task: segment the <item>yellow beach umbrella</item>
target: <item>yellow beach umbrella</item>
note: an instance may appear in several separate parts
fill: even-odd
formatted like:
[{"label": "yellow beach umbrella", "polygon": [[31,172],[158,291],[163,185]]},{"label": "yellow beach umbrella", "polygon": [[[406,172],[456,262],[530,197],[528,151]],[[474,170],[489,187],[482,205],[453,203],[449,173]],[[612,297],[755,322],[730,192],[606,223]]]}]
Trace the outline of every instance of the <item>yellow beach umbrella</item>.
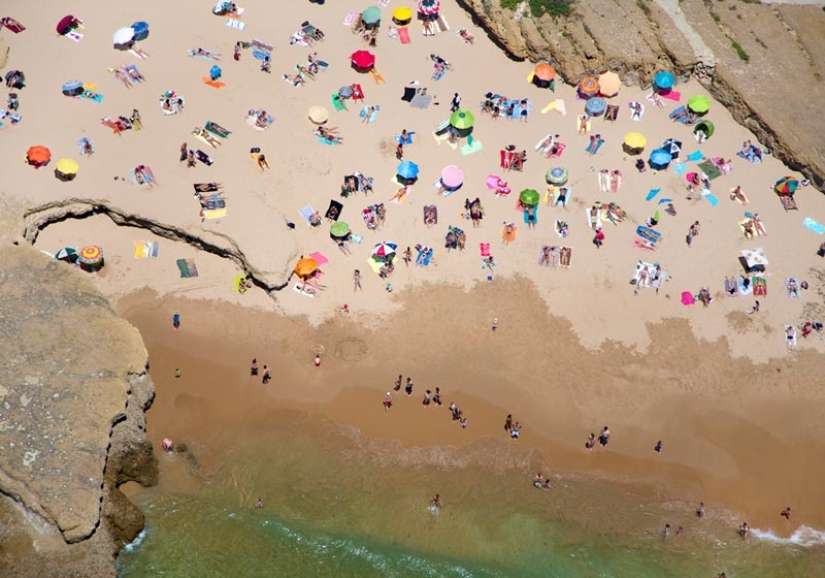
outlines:
[{"label": "yellow beach umbrella", "polygon": [[599,76],[598,82],[602,96],[609,97],[617,95],[621,87],[621,80],[618,74],[612,71],[608,71]]},{"label": "yellow beach umbrella", "polygon": [[633,149],[640,148],[644,148],[646,144],[646,138],[641,133],[635,132],[631,132],[626,134],[624,141],[624,144]]},{"label": "yellow beach umbrella", "polygon": [[408,7],[404,6],[400,6],[393,11],[392,16],[393,21],[397,23],[408,23],[412,18],[413,14],[412,10]]},{"label": "yellow beach umbrella", "polygon": [[59,160],[56,164],[56,169],[61,173],[65,175],[73,175],[77,173],[79,169],[79,165],[72,159],[68,158],[64,158]]},{"label": "yellow beach umbrella", "polygon": [[97,87],[96,83],[92,82],[88,82],[83,84],[83,89],[87,91],[94,91],[98,88]]}]

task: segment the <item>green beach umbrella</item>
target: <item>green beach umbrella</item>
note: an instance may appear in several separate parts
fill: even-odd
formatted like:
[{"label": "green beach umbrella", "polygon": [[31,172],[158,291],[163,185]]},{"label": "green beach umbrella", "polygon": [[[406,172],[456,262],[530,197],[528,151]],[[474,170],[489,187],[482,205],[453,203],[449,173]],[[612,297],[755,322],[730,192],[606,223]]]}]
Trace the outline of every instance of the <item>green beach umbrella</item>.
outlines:
[{"label": "green beach umbrella", "polygon": [[381,18],[381,9],[377,6],[370,6],[361,13],[362,19],[365,24],[372,25],[380,22]]},{"label": "green beach umbrella", "polygon": [[472,128],[475,120],[473,115],[470,111],[464,110],[458,110],[451,115],[449,122],[454,128],[462,130]]},{"label": "green beach umbrella", "polygon": [[706,113],[709,109],[712,102],[709,97],[704,95],[693,95],[688,101],[688,108],[692,111],[698,114]]},{"label": "green beach umbrella", "polygon": [[540,194],[536,190],[532,189],[526,189],[521,191],[519,199],[523,205],[532,206],[537,205],[540,200]]},{"label": "green beach umbrella", "polygon": [[350,233],[350,226],[345,222],[341,221],[337,221],[331,225],[330,234],[335,237],[344,237]]},{"label": "green beach umbrella", "polygon": [[77,256],[77,249],[70,247],[64,247],[57,252],[54,257],[58,260],[72,261],[76,260]]}]

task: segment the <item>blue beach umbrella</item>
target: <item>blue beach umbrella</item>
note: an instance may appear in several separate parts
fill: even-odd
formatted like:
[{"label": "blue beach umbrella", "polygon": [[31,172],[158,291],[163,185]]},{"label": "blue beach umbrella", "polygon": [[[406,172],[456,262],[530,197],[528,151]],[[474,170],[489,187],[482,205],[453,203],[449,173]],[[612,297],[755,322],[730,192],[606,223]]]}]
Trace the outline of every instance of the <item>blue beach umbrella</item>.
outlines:
[{"label": "blue beach umbrella", "polygon": [[67,96],[77,96],[83,92],[83,83],[78,80],[72,80],[65,83],[62,87],[62,93]]},{"label": "blue beach umbrella", "polygon": [[221,77],[222,73],[222,71],[220,67],[216,65],[213,65],[210,69],[209,74],[212,81],[216,80]]},{"label": "blue beach umbrella", "polygon": [[599,97],[595,97],[588,100],[585,105],[585,112],[592,116],[598,116],[602,114],[606,109],[607,104],[605,100]]},{"label": "blue beach umbrella", "polygon": [[668,90],[672,88],[675,84],[675,76],[673,73],[666,71],[657,72],[654,78],[654,83],[657,87],[661,89]]},{"label": "blue beach umbrella", "polygon": [[404,161],[397,166],[397,179],[404,184],[411,184],[415,182],[419,174],[419,168],[417,164],[411,161]]},{"label": "blue beach umbrella", "polygon": [[139,21],[134,23],[133,23],[131,27],[134,31],[134,40],[138,41],[143,40],[147,38],[149,33],[149,24],[144,21]]},{"label": "blue beach umbrella", "polygon": [[662,170],[666,169],[673,158],[670,151],[665,149],[660,148],[651,152],[648,163],[653,170]]}]

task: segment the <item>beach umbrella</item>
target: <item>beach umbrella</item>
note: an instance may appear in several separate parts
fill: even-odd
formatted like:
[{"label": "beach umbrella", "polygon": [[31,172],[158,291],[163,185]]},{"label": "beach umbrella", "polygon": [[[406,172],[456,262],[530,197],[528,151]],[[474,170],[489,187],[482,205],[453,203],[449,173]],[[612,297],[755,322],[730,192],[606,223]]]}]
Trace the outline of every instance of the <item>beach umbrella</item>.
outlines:
[{"label": "beach umbrella", "polygon": [[316,105],[310,107],[308,112],[308,116],[311,122],[318,125],[322,125],[328,121],[329,114],[326,108]]},{"label": "beach umbrella", "polygon": [[134,23],[133,23],[131,27],[134,31],[134,40],[138,41],[143,40],[147,38],[149,34],[149,24],[144,21],[139,21]]},{"label": "beach umbrella", "polygon": [[619,92],[622,84],[619,76],[616,72],[608,71],[599,76],[598,80],[601,96],[610,97],[616,96]]},{"label": "beach umbrella", "polygon": [[584,77],[579,83],[577,87],[578,92],[583,96],[588,97],[588,98],[596,95],[599,91],[599,84],[596,78],[592,77]]},{"label": "beach umbrella", "polygon": [[541,80],[549,82],[555,78],[555,70],[551,64],[545,63],[538,63],[534,69],[535,76]]},{"label": "beach umbrella", "polygon": [[669,152],[672,159],[678,157],[681,151],[682,147],[682,142],[673,138],[669,138],[662,142],[661,148]]},{"label": "beach umbrella", "polygon": [[654,85],[660,89],[667,90],[671,89],[675,84],[675,76],[673,73],[666,71],[661,71],[656,73],[654,77]]},{"label": "beach umbrella", "polygon": [[332,224],[330,230],[330,235],[335,238],[345,238],[350,234],[351,230],[349,225],[345,222],[341,221],[337,221]]},{"label": "beach umbrella", "polygon": [[372,257],[378,260],[385,260],[391,257],[396,254],[397,249],[397,245],[394,243],[385,243],[380,243],[375,246],[372,251]]},{"label": "beach umbrella", "polygon": [[632,155],[639,154],[642,152],[647,142],[645,137],[640,133],[636,132],[632,132],[626,134],[622,147],[627,153]]},{"label": "beach umbrella", "polygon": [[116,47],[123,46],[123,47],[130,46],[133,42],[135,36],[135,32],[132,28],[128,27],[124,27],[116,31],[113,36],[113,43]]},{"label": "beach umbrella", "polygon": [[774,187],[777,193],[784,195],[793,195],[797,189],[799,185],[799,181],[791,176],[785,176],[776,182]]},{"label": "beach umbrella", "polygon": [[704,132],[707,138],[709,138],[713,135],[715,128],[713,123],[707,120],[702,120],[694,126],[693,132],[695,134],[700,131]]},{"label": "beach umbrella", "polygon": [[460,168],[454,165],[449,165],[442,170],[440,181],[444,188],[453,191],[457,190],[462,186],[464,179],[464,173]]},{"label": "beach umbrella", "polygon": [[318,262],[314,258],[308,257],[310,258],[302,258],[296,265],[294,270],[295,274],[304,279],[311,277],[318,269]]},{"label": "beach umbrella", "polygon": [[40,145],[36,145],[28,148],[26,159],[29,164],[38,167],[46,165],[51,160],[51,152],[47,147]]},{"label": "beach umbrella", "polygon": [[67,96],[76,96],[82,93],[84,89],[83,83],[78,80],[72,80],[65,83],[64,84],[61,89],[62,93]]},{"label": "beach umbrella", "polygon": [[55,174],[58,179],[66,181],[73,180],[79,169],[77,162],[69,158],[63,158],[58,161],[55,166]]},{"label": "beach umbrella", "polygon": [[362,12],[361,16],[364,24],[371,25],[375,25],[379,23],[381,19],[381,9],[377,6],[370,6]]},{"label": "beach umbrella", "polygon": [[100,247],[92,245],[93,246],[87,246],[82,249],[77,260],[81,263],[92,266],[100,264],[103,260],[103,252]]},{"label": "beach umbrella", "polygon": [[710,109],[711,101],[709,97],[704,95],[693,95],[688,101],[687,105],[690,110],[698,114],[702,114],[706,113]]},{"label": "beach umbrella", "polygon": [[419,168],[417,164],[411,161],[404,161],[397,166],[397,177],[398,181],[404,184],[412,184],[417,180],[419,172]]},{"label": "beach umbrella", "polygon": [[354,69],[361,72],[367,72],[374,67],[376,59],[372,53],[366,50],[358,50],[351,55],[351,64]]},{"label": "beach umbrella", "polygon": [[591,116],[598,116],[605,112],[607,106],[606,101],[602,98],[596,97],[588,100],[585,105],[585,112]]},{"label": "beach umbrella", "polygon": [[400,6],[393,11],[392,15],[392,19],[395,24],[402,26],[407,24],[411,21],[413,14],[412,10],[408,7],[404,6]]},{"label": "beach umbrella", "polygon": [[57,34],[64,35],[74,29],[77,25],[77,21],[73,15],[67,15],[62,18],[58,23],[56,27]]},{"label": "beach umbrella", "polygon": [[526,189],[520,192],[519,199],[523,205],[528,206],[535,206],[539,204],[540,198],[540,194],[536,190],[532,189]]},{"label": "beach umbrella", "polygon": [[77,249],[70,247],[64,247],[57,252],[54,257],[55,259],[65,261],[72,263],[77,260]]},{"label": "beach umbrella", "polygon": [[212,81],[214,81],[218,79],[222,76],[222,70],[218,65],[214,65],[210,68],[209,73],[209,75]]},{"label": "beach umbrella", "polygon": [[352,86],[342,86],[339,90],[338,94],[343,98],[350,98],[353,94],[354,92]]},{"label": "beach umbrella", "polygon": [[569,172],[566,168],[560,167],[554,167],[549,170],[546,174],[546,180],[548,184],[561,185],[565,184],[569,177]]},{"label": "beach umbrella", "polygon": [[668,150],[661,148],[651,152],[648,163],[653,170],[662,170],[666,169],[673,158]]},{"label": "beach umbrella", "polygon": [[468,129],[473,127],[474,123],[474,116],[469,110],[458,110],[452,114],[449,120],[450,126],[459,129]]},{"label": "beach umbrella", "polygon": [[439,0],[421,0],[418,5],[418,13],[423,16],[427,17],[427,19],[434,20],[437,16],[441,8]]}]

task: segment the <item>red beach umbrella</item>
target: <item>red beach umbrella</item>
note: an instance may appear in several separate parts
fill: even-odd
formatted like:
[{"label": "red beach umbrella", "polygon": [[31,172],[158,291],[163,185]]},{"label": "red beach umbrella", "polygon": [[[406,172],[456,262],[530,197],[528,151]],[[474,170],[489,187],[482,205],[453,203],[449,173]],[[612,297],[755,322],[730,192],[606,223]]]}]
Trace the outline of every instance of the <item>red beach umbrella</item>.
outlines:
[{"label": "red beach umbrella", "polygon": [[358,50],[351,55],[351,63],[353,68],[360,71],[370,71],[375,65],[376,60],[375,55],[368,51],[364,50]]}]

